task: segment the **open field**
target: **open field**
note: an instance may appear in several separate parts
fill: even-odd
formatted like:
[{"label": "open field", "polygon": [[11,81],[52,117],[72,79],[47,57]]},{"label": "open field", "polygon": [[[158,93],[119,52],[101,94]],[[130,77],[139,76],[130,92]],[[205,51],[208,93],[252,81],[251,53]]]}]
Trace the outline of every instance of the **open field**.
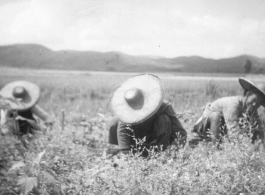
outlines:
[{"label": "open field", "polygon": [[[13,143],[20,145],[16,141],[1,137],[6,142],[1,142],[0,181],[0,194],[24,194],[29,193],[38,194],[154,194],[265,194],[265,155],[262,151],[258,151],[256,146],[250,144],[249,140],[245,137],[232,143],[225,143],[223,149],[218,151],[213,147],[201,146],[193,150],[187,147],[179,151],[168,151],[159,155],[155,154],[148,160],[136,156],[107,158],[106,153],[108,131],[107,126],[113,115],[108,106],[108,101],[115,87],[128,78],[136,74],[84,72],[50,71],[8,70],[0,72],[0,87],[9,82],[17,80],[27,80],[37,83],[41,88],[41,98],[39,104],[55,117],[55,123],[53,128],[37,136],[25,156],[21,156],[18,148],[14,147]],[[171,102],[178,116],[184,127],[189,133],[206,103],[219,97],[231,95],[238,95],[243,92],[236,78],[230,75],[226,77],[194,76],[185,77],[172,74],[158,74],[164,83],[165,93],[165,98]],[[255,79],[260,81],[264,78],[260,77]],[[18,181],[24,185],[16,185]]]},{"label": "open field", "polygon": [[[82,103],[89,105],[91,101],[97,101],[101,99],[101,108],[111,94],[115,87],[128,78],[139,73],[124,73],[96,72],[74,71],[60,71],[36,70],[3,69],[0,73],[0,87],[4,85],[5,83],[16,80],[28,80],[36,83],[42,88],[42,97],[41,104],[47,104],[44,102],[49,101],[48,105],[48,109],[54,106],[53,103],[61,108],[64,108],[64,101],[58,102],[60,96],[65,95],[64,99],[74,101],[78,104]],[[229,75],[225,76],[212,75],[212,74],[204,76],[200,74],[199,75],[185,76],[173,74],[153,73],[160,77],[164,84],[166,99],[172,100],[172,103],[176,105],[176,109],[181,112],[185,110],[188,105],[182,102],[184,101],[177,99],[183,96],[191,96],[198,95],[193,102],[201,106],[208,100],[203,97],[206,88],[209,83],[217,87],[219,91],[214,96],[220,96],[228,94],[240,94],[242,90],[237,82],[237,77]],[[262,77],[255,77],[256,81],[262,79]],[[101,96],[93,99],[93,95]],[[85,97],[90,95],[92,100]],[[69,107],[68,102],[66,102],[68,107]],[[189,104],[190,106],[194,104]]]}]

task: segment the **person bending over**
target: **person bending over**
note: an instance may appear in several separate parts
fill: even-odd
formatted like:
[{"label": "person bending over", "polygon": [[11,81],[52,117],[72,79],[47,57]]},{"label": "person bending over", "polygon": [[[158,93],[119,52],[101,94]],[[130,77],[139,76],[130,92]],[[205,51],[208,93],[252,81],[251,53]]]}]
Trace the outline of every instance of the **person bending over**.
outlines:
[{"label": "person bending over", "polygon": [[1,127],[5,126],[8,128],[1,128],[3,135],[11,131],[16,134],[21,136],[29,133],[33,134],[35,130],[40,130],[40,127],[38,126],[35,118],[36,116],[45,122],[46,125],[48,126],[52,125],[54,121],[52,117],[45,111],[41,107],[37,105],[37,103],[40,97],[40,88],[36,84],[26,81],[16,81],[8,84],[3,87],[0,92],[1,97],[6,101],[10,108],[11,109],[1,109]]},{"label": "person bending over", "polygon": [[[109,130],[109,143],[111,144],[118,145],[116,152],[121,152],[127,155],[131,150],[133,153],[137,151],[136,147],[141,150],[143,156],[148,156],[148,151],[152,146],[156,146],[157,151],[164,150],[169,146],[173,144],[178,147],[182,147],[185,145],[187,134],[177,117],[170,103],[163,99],[164,92],[161,81],[158,77],[150,74],[143,74],[128,79],[116,89],[110,101],[111,108],[116,116],[111,123]],[[140,145],[139,142],[143,141]]]},{"label": "person bending over", "polygon": [[237,133],[241,132],[239,121],[241,117],[245,114],[253,121],[253,120],[257,122],[257,128],[252,130],[252,140],[253,144],[257,139],[263,139],[264,135],[263,131],[260,126],[257,109],[261,106],[265,106],[265,100],[264,85],[260,85],[258,86],[251,82],[243,78],[239,78],[239,82],[244,90],[243,96],[238,96],[224,97],[216,100],[216,101],[207,104],[200,118],[199,118],[194,126],[189,143],[190,147],[195,147],[199,142],[203,141],[211,141],[215,144],[219,144],[223,136],[233,132]]}]

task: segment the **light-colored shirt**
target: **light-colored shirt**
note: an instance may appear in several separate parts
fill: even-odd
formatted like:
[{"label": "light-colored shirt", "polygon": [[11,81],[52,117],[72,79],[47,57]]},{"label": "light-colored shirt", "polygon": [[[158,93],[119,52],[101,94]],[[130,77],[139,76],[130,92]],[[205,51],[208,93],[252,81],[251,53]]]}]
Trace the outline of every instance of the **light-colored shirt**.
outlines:
[{"label": "light-colored shirt", "polygon": [[53,118],[51,117],[49,113],[48,113],[39,106],[37,105],[36,105],[31,108],[31,112],[42,120],[46,123],[51,123],[53,122]]},{"label": "light-colored shirt", "polygon": [[243,97],[239,96],[232,96],[230,97],[225,97],[218,99],[210,104],[207,104],[207,105],[203,113],[203,117],[208,117],[211,112],[218,112],[222,113],[226,123],[228,129],[232,129],[237,127],[239,118],[242,117],[244,112]]}]

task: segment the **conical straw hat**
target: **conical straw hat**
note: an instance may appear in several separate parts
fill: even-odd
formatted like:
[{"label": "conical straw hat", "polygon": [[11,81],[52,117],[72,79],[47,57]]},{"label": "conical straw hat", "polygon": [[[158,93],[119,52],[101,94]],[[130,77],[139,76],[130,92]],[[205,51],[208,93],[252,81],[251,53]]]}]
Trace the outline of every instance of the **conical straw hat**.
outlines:
[{"label": "conical straw hat", "polygon": [[265,105],[265,85],[261,83],[257,84],[257,85],[252,82],[248,80],[243,78],[239,78],[239,82],[244,90],[251,91],[254,93],[258,93],[262,97],[264,101],[262,102],[264,102],[263,105]]},{"label": "conical straw hat", "polygon": [[152,116],[158,110],[162,103],[164,94],[163,89],[162,82],[157,76],[149,74],[140,74],[142,75],[135,76],[127,80],[116,89],[110,101],[110,105],[112,109],[115,114],[123,123],[130,124],[138,124],[146,120]]},{"label": "conical straw hat", "polygon": [[15,110],[21,111],[29,109],[35,105],[38,101],[40,97],[40,89],[36,84],[26,81],[16,81],[8,84],[3,87],[0,92],[1,96],[5,98],[9,98],[15,100],[13,101],[8,101],[12,109]]}]

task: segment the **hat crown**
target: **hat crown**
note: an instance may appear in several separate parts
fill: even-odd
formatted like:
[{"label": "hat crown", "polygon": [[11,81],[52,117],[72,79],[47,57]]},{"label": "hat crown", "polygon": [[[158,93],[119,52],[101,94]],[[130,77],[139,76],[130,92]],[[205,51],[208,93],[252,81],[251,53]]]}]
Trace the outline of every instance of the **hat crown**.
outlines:
[{"label": "hat crown", "polygon": [[149,118],[154,115],[159,108],[162,103],[163,99],[163,86],[161,80],[157,76],[149,74],[142,74],[135,76],[128,79],[124,82],[118,87],[116,89],[111,98],[110,103],[112,110],[119,120],[124,123],[133,125],[141,123]]},{"label": "hat crown", "polygon": [[14,88],[13,91],[13,96],[16,98],[21,98],[25,97],[26,93],[27,93],[25,88],[21,86],[18,86]]},{"label": "hat crown", "polygon": [[138,110],[142,108],[144,104],[144,97],[143,93],[140,89],[136,88],[132,88],[132,89],[127,90],[124,95],[124,98],[130,107],[135,110]]}]

